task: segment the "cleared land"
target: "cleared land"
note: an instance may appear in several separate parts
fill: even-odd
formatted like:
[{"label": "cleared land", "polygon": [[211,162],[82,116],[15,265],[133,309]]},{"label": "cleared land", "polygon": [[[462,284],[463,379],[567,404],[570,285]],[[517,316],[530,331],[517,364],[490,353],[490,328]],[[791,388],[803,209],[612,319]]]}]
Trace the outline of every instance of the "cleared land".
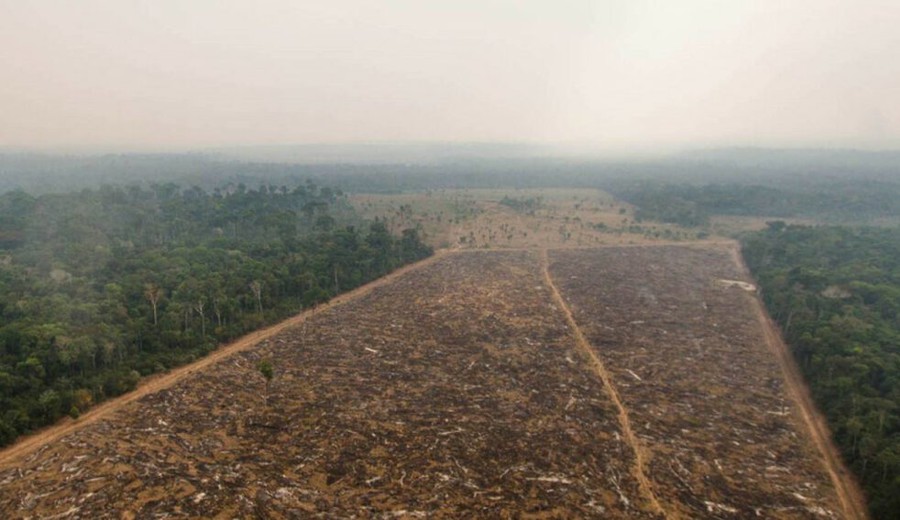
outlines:
[{"label": "cleared land", "polygon": [[551,271],[590,343],[602,354],[640,441],[650,452],[646,470],[656,484],[663,506],[682,517],[730,517],[797,518],[838,516],[841,507],[826,469],[787,392],[778,360],[770,351],[754,310],[755,296],[736,286],[721,285],[717,280],[741,280],[744,276],[725,249],[662,246],[641,248],[612,248],[589,251],[556,251],[551,254]]},{"label": "cleared land", "polygon": [[[824,465],[786,394],[781,370],[768,349],[749,293],[715,283],[719,279],[740,280],[743,275],[724,247],[654,246],[555,251],[460,252],[446,255],[308,316],[249,349],[239,349],[173,381],[171,385],[128,402],[48,443],[0,459],[0,517],[153,517],[157,515],[221,517],[473,517],[526,518],[843,518],[840,505]],[[277,370],[267,404],[256,362],[272,359]]]},{"label": "cleared land", "polygon": [[639,244],[665,240],[688,240],[696,238],[698,232],[674,225],[635,221],[633,207],[600,190],[582,189],[476,189],[442,190],[381,195],[357,195],[350,198],[356,209],[368,219],[380,218],[396,233],[407,227],[419,227],[426,241],[437,248],[468,249],[579,247],[618,244]]}]

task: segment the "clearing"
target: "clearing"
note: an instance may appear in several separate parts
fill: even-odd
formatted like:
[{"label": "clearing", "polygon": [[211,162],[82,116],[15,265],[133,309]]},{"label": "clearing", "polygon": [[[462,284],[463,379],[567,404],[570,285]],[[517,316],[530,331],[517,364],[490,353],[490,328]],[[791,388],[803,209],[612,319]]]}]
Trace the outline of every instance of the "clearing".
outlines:
[{"label": "clearing", "polygon": [[[461,250],[432,258],[351,294],[328,306],[232,346],[107,405],[101,413],[43,432],[43,439],[30,438],[0,454],[0,514],[6,518],[81,516],[149,517],[162,514],[227,518],[256,516],[573,518],[859,518],[833,481],[844,482],[810,434],[802,403],[787,387],[780,359],[769,350],[754,294],[715,282],[720,279],[749,281],[726,245],[705,243],[701,246],[680,245],[496,251]],[[276,369],[267,406],[264,381],[255,366],[260,359],[271,359]]]},{"label": "clearing", "polygon": [[600,190],[587,189],[544,188],[540,189],[473,189],[439,190],[393,194],[352,195],[351,202],[362,215],[369,219],[380,218],[394,232],[411,227],[419,227],[424,239],[435,248],[468,249],[490,249],[568,247],[588,247],[617,244],[637,244],[695,239],[698,232],[675,225],[650,222],[637,222],[634,216],[635,208]]}]

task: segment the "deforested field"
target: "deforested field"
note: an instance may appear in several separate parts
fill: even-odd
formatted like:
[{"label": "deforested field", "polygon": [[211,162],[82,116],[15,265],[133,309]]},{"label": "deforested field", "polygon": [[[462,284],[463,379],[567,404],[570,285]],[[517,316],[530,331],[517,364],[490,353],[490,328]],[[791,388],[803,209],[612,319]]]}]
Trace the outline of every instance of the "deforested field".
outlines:
[{"label": "deforested field", "polygon": [[648,248],[612,248],[587,251],[559,251],[551,253],[551,272],[587,339],[601,356],[629,413],[638,441],[651,452],[647,466],[664,508],[685,518],[714,517],[806,518],[835,516],[841,510],[815,447],[797,420],[777,359],[769,349],[750,303],[755,296],[726,282],[744,279],[726,249],[665,246]]},{"label": "deforested field", "polygon": [[[720,281],[744,279],[725,247],[643,246],[551,251],[468,251],[447,254],[340,305],[326,307],[256,346],[191,372],[170,386],[123,405],[106,416],[30,452],[0,460],[0,514],[3,518],[308,517],[347,518],[844,518],[831,478],[785,387],[784,377],[754,312],[755,295]],[[256,363],[271,359],[275,374],[268,394]]]}]

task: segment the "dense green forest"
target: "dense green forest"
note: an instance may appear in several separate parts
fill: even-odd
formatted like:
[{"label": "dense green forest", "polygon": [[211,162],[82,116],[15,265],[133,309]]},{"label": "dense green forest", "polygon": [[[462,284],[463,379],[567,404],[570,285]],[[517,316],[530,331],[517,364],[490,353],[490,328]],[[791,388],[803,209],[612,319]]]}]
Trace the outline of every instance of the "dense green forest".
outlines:
[{"label": "dense green forest", "polygon": [[786,226],[777,220],[766,230],[743,238],[743,251],[748,264],[760,284],[767,307],[780,326],[820,408],[830,423],[835,440],[866,491],[875,518],[895,518],[900,508],[900,229]]},{"label": "dense green forest", "polygon": [[900,183],[875,180],[859,181],[848,179],[820,179],[809,183],[797,182],[745,185],[736,183],[722,184],[716,183],[700,184],[682,183],[674,184],[655,180],[610,182],[605,188],[621,199],[637,206],[636,219],[641,220],[653,220],[694,227],[707,225],[712,215],[758,216],[773,217],[806,217],[825,222],[846,222],[865,223],[880,219],[900,219]]},{"label": "dense green forest", "polygon": [[213,350],[216,345],[386,274],[397,267],[432,254],[413,228],[393,237],[381,222],[361,223],[340,191],[308,182],[293,187],[261,185],[255,190],[238,183],[208,192],[196,187],[185,189],[170,183],[124,188],[107,186],[65,194],[33,196],[18,190],[0,195],[0,446],[21,435],[67,415],[77,416],[96,403],[134,388],[140,377],[186,363]]}]

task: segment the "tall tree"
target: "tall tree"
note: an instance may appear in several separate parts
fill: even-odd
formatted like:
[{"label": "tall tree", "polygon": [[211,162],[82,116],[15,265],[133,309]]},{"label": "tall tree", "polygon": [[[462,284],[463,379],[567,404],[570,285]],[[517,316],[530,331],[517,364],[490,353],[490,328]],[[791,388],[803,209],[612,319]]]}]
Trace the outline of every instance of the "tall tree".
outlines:
[{"label": "tall tree", "polygon": [[153,317],[153,322],[154,326],[158,326],[158,304],[162,295],[162,290],[156,285],[152,283],[147,283],[144,292],[145,297],[150,303],[152,307]]}]

